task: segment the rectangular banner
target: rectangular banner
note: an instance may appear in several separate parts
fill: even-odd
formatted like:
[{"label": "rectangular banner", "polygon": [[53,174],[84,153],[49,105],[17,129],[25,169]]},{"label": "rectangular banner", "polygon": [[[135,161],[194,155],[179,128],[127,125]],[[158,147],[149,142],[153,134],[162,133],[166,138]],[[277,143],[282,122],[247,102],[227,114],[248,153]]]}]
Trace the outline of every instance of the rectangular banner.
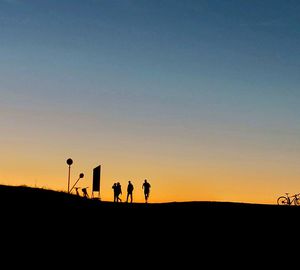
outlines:
[{"label": "rectangular banner", "polygon": [[92,191],[95,191],[100,192],[100,179],[101,169],[101,165],[98,166],[93,169],[93,187]]}]

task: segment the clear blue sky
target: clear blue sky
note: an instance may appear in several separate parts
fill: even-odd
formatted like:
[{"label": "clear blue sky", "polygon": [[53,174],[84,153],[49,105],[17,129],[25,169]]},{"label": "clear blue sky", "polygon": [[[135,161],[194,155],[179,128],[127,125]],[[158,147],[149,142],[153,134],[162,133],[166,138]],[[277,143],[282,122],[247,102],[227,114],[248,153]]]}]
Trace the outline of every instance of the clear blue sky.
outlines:
[{"label": "clear blue sky", "polygon": [[[0,120],[3,145],[14,150],[17,163],[19,156],[25,157],[29,147],[34,148],[37,142],[40,150],[32,158],[33,164],[50,144],[53,151],[51,159],[55,160],[55,147],[72,154],[75,148],[79,159],[88,157],[97,161],[96,144],[99,152],[110,153],[117,163],[122,161],[111,153],[126,152],[127,160],[142,153],[155,157],[170,158],[169,163],[161,166],[184,163],[186,170],[197,171],[197,164],[222,164],[222,168],[229,166],[231,171],[242,171],[249,165],[244,174],[257,169],[253,163],[266,164],[273,160],[267,169],[282,165],[282,175],[289,170],[293,188],[300,174],[295,163],[300,162],[300,93],[299,89],[300,75],[300,2],[295,0],[255,0],[251,1],[227,0],[190,0],[186,1],[168,0],[81,0],[0,0]],[[1,179],[9,177],[10,172],[3,163]],[[58,142],[56,147],[47,133]],[[194,173],[192,185],[198,183]],[[220,198],[232,199],[232,194]]]}]

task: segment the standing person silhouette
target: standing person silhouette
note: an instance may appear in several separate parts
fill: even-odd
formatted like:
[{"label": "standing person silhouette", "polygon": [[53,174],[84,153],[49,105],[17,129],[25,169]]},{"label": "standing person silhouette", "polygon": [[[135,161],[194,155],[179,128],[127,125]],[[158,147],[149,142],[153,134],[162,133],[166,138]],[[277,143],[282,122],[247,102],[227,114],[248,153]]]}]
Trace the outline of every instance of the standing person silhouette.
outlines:
[{"label": "standing person silhouette", "polygon": [[150,192],[150,188],[151,186],[149,182],[148,183],[147,179],[145,179],[143,184],[142,187],[143,191],[144,190],[145,201],[147,204],[149,196]]},{"label": "standing person silhouette", "polygon": [[114,202],[118,202],[118,190],[117,183],[114,183],[112,187],[114,196]]},{"label": "standing person silhouette", "polygon": [[130,203],[132,203],[133,199],[133,190],[134,188],[132,183],[130,182],[132,181],[128,181],[127,190],[127,195],[126,202],[128,202],[129,197],[130,199]]},{"label": "standing person silhouette", "polygon": [[121,184],[118,182],[117,181],[116,187],[117,195],[116,193],[117,197],[117,202],[121,202],[123,200],[118,196],[122,195],[122,191]]}]

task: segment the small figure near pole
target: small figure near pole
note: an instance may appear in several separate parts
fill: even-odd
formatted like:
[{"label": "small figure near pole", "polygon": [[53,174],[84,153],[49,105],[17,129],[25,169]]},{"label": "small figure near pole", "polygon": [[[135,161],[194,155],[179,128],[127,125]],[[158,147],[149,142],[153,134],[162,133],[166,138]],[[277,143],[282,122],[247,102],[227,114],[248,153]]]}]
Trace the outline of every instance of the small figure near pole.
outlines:
[{"label": "small figure near pole", "polygon": [[87,191],[87,187],[83,188],[82,189],[84,199],[85,198],[89,198]]}]

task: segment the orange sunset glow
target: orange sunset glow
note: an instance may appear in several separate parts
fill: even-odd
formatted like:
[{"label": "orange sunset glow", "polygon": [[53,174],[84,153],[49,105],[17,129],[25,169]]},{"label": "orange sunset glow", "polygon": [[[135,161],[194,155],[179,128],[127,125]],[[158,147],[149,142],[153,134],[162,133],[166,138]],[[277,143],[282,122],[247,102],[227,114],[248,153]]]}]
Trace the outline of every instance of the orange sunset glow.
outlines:
[{"label": "orange sunset glow", "polygon": [[0,121],[1,129],[0,184],[4,185],[36,187],[68,192],[68,157],[73,160],[70,170],[71,187],[82,172],[85,176],[78,181],[77,187],[87,187],[88,194],[92,195],[93,169],[101,164],[100,195],[101,201],[113,201],[112,183],[120,182],[122,187],[122,201],[126,201],[126,188],[129,180],[134,185],[133,202],[144,202],[142,184],[146,178],[151,185],[149,203],[199,201],[240,202],[267,204],[277,204],[277,198],[287,192],[293,194],[300,192],[300,138],[299,43],[299,17],[300,3],[285,1],[253,2],[237,1],[234,5],[215,1],[148,1],[76,1],[72,4],[64,0],[55,6],[51,1],[0,1],[1,44],[0,49]]}]

